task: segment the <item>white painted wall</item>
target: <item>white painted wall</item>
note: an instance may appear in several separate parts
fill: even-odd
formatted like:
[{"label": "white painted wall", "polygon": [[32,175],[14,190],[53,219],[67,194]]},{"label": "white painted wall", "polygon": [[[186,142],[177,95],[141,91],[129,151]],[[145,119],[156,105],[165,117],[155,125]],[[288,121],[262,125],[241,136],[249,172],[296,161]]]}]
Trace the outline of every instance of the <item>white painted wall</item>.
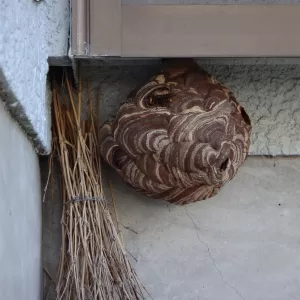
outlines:
[{"label": "white painted wall", "polygon": [[29,136],[33,141],[39,152],[49,152],[51,140],[50,127],[50,119],[49,94],[47,90],[46,81],[48,70],[48,64],[47,59],[52,56],[59,57],[67,55],[68,47],[69,21],[69,0],[42,0],[39,2],[32,0],[28,1],[18,0],[0,0],[0,87],[5,89],[2,95],[10,110]]},{"label": "white painted wall", "polygon": [[38,300],[42,299],[41,234],[41,204],[40,175],[38,158],[32,146],[18,125],[12,118],[5,109],[1,99],[0,100],[0,214],[0,299],[11,300],[23,299],[26,300]]}]

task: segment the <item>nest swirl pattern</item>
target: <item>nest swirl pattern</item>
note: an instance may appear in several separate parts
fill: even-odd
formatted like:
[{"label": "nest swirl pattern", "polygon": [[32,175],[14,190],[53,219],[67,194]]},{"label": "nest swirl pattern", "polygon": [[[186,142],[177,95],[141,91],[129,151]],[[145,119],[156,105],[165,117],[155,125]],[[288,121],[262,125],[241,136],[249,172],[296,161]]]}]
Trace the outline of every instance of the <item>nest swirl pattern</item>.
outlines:
[{"label": "nest swirl pattern", "polygon": [[192,60],[187,59],[165,60],[162,71],[147,83],[129,95],[126,103],[122,105],[113,121],[104,124],[100,131],[101,154],[106,162],[115,169],[122,178],[139,192],[154,198],[167,200],[172,203],[181,205],[209,198],[217,194],[221,187],[235,176],[238,169],[247,157],[250,143],[251,123],[249,118],[243,107],[239,104],[231,91],[221,84]]}]

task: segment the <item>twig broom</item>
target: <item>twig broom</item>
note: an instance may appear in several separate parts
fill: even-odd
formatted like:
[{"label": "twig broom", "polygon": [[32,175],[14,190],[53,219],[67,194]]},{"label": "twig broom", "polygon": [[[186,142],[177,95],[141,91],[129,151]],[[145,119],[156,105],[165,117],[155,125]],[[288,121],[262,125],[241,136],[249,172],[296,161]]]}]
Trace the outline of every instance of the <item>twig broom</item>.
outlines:
[{"label": "twig broom", "polygon": [[143,288],[130,264],[123,245],[116,229],[104,196],[101,180],[101,170],[99,148],[97,136],[99,121],[91,105],[90,92],[87,93],[89,108],[89,118],[82,120],[81,113],[83,103],[82,82],[79,82],[78,91],[72,89],[69,78],[65,78],[63,86],[67,92],[64,94],[61,87],[53,83],[53,113],[54,117],[53,124],[53,150],[60,163],[63,180],[62,243],[57,285],[56,284],[57,299],[79,300],[114,299],[144,299]]}]

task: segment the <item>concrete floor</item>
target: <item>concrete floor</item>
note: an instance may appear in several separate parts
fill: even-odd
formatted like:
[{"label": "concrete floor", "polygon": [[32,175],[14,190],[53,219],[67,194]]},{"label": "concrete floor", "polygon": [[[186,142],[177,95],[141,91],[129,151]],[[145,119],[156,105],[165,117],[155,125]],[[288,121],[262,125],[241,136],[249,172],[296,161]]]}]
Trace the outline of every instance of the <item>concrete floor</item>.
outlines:
[{"label": "concrete floor", "polygon": [[[261,156],[249,158],[232,181],[226,185],[219,195],[212,199],[181,207],[146,198],[135,193],[121,181],[111,169],[106,169],[105,178],[112,181],[121,223],[135,231],[122,229],[127,249],[136,260],[132,261],[140,277],[154,300],[240,300],[279,300],[300,299],[300,232],[300,158],[282,158],[270,159]],[[280,66],[256,65],[218,66],[207,64],[206,68],[214,74],[235,91],[251,116],[253,124],[253,130],[251,154],[299,154],[299,86],[298,74],[299,66],[284,65]],[[138,66],[109,67],[105,68],[89,67],[84,70],[84,79],[89,79],[94,100],[100,87],[101,111],[101,121],[113,117],[128,94],[137,84],[146,80],[157,71],[157,65],[142,68]],[[60,189],[54,173],[54,190],[48,192],[46,201],[43,205],[43,243],[44,265],[51,277],[55,278],[60,249],[60,224],[61,208]],[[45,291],[49,300],[54,299],[53,282],[45,275]],[[43,161],[41,165],[43,186],[47,177],[47,162]],[[110,194],[106,187],[108,199]]]},{"label": "concrete floor", "polygon": [[[128,252],[138,261],[131,260],[140,277],[153,299],[158,300],[176,299],[185,300],[277,300],[300,299],[300,230],[300,158],[282,158],[270,159],[263,157],[250,157],[242,167],[236,177],[224,187],[220,194],[212,199],[181,207],[170,205],[165,202],[154,200],[138,195],[123,183],[111,169],[106,169],[105,178],[112,181],[117,207],[121,223],[137,232],[130,231],[121,227]],[[47,200],[47,208],[44,213],[49,221],[43,232],[48,232],[46,250],[44,248],[44,260],[53,273],[59,252],[59,196],[51,201]],[[110,194],[106,188],[108,199]]]}]

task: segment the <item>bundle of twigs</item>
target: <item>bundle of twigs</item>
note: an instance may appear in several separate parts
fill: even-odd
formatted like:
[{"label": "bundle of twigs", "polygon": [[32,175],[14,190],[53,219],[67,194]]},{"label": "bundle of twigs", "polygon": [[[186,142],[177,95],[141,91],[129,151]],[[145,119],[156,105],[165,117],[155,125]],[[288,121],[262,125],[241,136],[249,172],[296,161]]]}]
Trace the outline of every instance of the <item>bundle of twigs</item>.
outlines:
[{"label": "bundle of twigs", "polygon": [[[99,119],[96,115],[92,106],[89,91],[87,95],[88,101],[83,101],[82,82],[76,91],[72,88],[69,79],[65,77],[63,87],[54,84],[52,88],[53,96],[54,125],[53,150],[58,157],[60,163],[63,180],[63,188],[64,192],[62,220],[62,244],[60,261],[56,291],[58,299],[82,300],[87,299],[143,299],[143,289],[127,257],[126,252],[117,231],[104,196],[101,180],[101,170],[98,140],[97,136]],[[83,103],[87,103],[89,107],[89,118],[82,120],[81,115]]]}]

